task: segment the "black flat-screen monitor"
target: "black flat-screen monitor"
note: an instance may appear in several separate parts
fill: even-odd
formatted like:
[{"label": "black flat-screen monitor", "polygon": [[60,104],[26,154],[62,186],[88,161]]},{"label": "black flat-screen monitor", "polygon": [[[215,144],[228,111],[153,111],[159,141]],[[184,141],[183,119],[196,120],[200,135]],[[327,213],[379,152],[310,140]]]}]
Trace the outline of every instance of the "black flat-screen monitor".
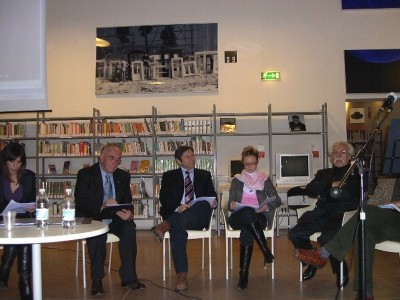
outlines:
[{"label": "black flat-screen monitor", "polygon": [[234,176],[235,175],[241,173],[244,168],[244,166],[241,160],[230,160],[229,169],[229,180],[231,180]]}]

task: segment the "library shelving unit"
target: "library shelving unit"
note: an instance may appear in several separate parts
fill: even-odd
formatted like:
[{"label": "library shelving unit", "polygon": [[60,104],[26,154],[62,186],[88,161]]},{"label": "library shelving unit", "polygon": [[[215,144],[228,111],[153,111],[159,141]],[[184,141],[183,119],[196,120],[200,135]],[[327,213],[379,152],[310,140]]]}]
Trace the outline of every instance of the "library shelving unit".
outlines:
[{"label": "library shelving unit", "polygon": [[[269,104],[268,109],[269,147],[269,151],[272,155],[269,156],[269,170],[270,174],[274,174],[273,161],[275,156],[273,151],[274,139],[276,139],[280,136],[289,139],[292,145],[297,145],[301,143],[307,143],[307,138],[311,138],[316,143],[322,145],[321,154],[322,164],[322,168],[328,168],[328,154],[327,109],[327,105],[325,102],[322,106],[320,111],[296,111],[274,112],[273,113],[271,104]],[[313,121],[311,125],[307,122],[307,131],[295,131],[283,130],[280,128],[276,130],[274,126],[274,122],[289,122],[289,115],[303,115],[307,121]],[[289,228],[289,217],[296,217],[296,213],[288,208],[290,204],[287,195],[287,190],[291,187],[277,187],[279,193],[280,189],[283,206],[279,211],[278,209],[277,235],[279,235],[279,226],[285,217]],[[292,197],[295,201],[303,204],[304,199],[301,195],[297,197]],[[295,151],[296,147],[291,146],[293,148],[288,152]],[[311,149],[311,145],[308,145],[309,148],[308,153]]]},{"label": "library shelving unit", "polygon": [[[154,136],[152,120],[153,118],[152,114],[131,116],[123,115],[115,116],[101,115],[99,110],[94,110],[94,118],[95,122],[94,131],[94,157],[99,157],[102,146],[108,143],[116,143],[120,145],[122,152],[122,161],[120,168],[124,169],[130,173],[131,177],[131,190],[135,212],[134,219],[140,221],[145,224],[144,227],[150,227],[157,223],[158,217],[158,205],[156,197],[149,196],[149,193],[154,195],[154,182],[153,157],[152,153]],[[146,190],[146,183],[152,187]]]},{"label": "library shelving unit", "polygon": [[[371,154],[365,155],[363,157],[365,165],[365,168],[367,172],[367,176],[371,175],[373,177],[370,180],[371,186],[368,186],[368,193],[372,194],[375,187],[377,178],[379,177],[382,171],[383,167],[383,154],[382,134],[380,130],[375,137],[375,143],[369,146],[367,152],[372,153],[372,161],[371,158]],[[371,126],[367,126],[365,123],[360,124],[360,123],[351,124],[347,123],[347,142],[353,145],[356,153],[360,151],[364,146],[367,141],[370,137],[369,132]]]},{"label": "library shelving unit", "polygon": [[215,143],[215,139],[213,117],[213,113],[195,114],[160,114],[157,109],[153,106],[152,111],[153,118],[152,123],[154,127],[153,154],[154,164],[154,185],[155,189],[153,194],[158,202],[158,191],[163,172],[173,169],[178,167],[174,157],[174,153],[177,148],[182,145],[187,145],[193,147],[196,157],[196,167],[210,171],[215,185],[216,185],[216,166]]},{"label": "library shelving unit", "polygon": [[[234,113],[217,112],[215,104],[210,113],[162,114],[154,106],[148,115],[120,115],[114,116],[104,115],[94,108],[91,116],[81,117],[47,117],[47,111],[34,112],[34,117],[6,119],[0,117],[0,146],[10,141],[17,141],[26,145],[29,168],[36,172],[38,183],[44,182],[54,205],[52,215],[60,214],[59,206],[66,184],[74,187],[78,170],[97,161],[100,149],[105,144],[111,142],[120,144],[123,152],[121,167],[131,173],[131,190],[135,207],[135,220],[139,220],[142,228],[149,228],[158,222],[160,218],[158,214],[160,181],[163,172],[177,167],[174,157],[174,150],[181,145],[189,145],[194,148],[197,159],[197,167],[210,171],[217,189],[219,185],[217,167],[224,162],[218,158],[230,151],[235,151],[238,156],[241,150],[234,144],[231,148],[229,143],[235,143],[234,137],[242,137],[246,142],[248,137],[253,137],[267,145],[269,174],[273,174],[274,145],[276,136],[288,136],[294,143],[306,135],[321,137],[323,166],[327,167],[327,107],[325,103],[319,112],[293,112],[322,119],[320,129],[294,133],[283,130],[275,129],[275,121],[288,116],[291,112],[273,112],[270,104],[265,112]],[[237,120],[236,131],[227,133],[220,132],[220,124],[230,118]],[[217,227],[219,231],[221,217],[217,214]]]},{"label": "library shelving unit", "polygon": [[[321,164],[324,169],[328,166],[327,145],[328,136],[327,127],[327,104],[323,103],[320,111],[292,111],[278,112],[272,111],[272,107],[269,103],[267,111],[251,112],[217,112],[214,105],[214,118],[216,142],[220,147],[234,138],[238,138],[243,137],[241,141],[243,145],[248,145],[247,141],[258,142],[262,147],[266,153],[267,165],[267,169],[270,176],[274,178],[275,172],[275,155],[279,146],[279,136],[284,138],[283,144],[288,144],[290,148],[285,150],[279,150],[280,152],[285,151],[288,153],[305,152],[311,152],[311,146],[313,143],[321,145]],[[288,122],[289,116],[294,114],[303,115],[308,121],[307,131],[297,131],[293,132],[289,130]],[[220,165],[230,158],[223,155],[220,151],[216,151],[215,156],[218,163],[215,165]],[[287,208],[287,204],[286,190],[283,189],[280,194],[284,204],[284,211],[288,218],[290,217]],[[223,190],[229,188],[229,183],[226,185],[220,184],[219,192],[221,197]],[[237,152],[236,157],[239,157],[241,149],[236,147]],[[224,127],[224,124],[229,124],[227,132]],[[312,141],[308,145],[306,136]],[[219,132],[215,128],[220,125]],[[221,155],[223,157],[220,162]]]},{"label": "library shelving unit", "polygon": [[[328,165],[328,157],[327,153],[328,149],[327,114],[327,105],[325,102],[322,106],[320,111],[309,111],[273,112],[271,104],[269,104],[268,109],[269,149],[269,153],[273,154],[273,138],[277,136],[286,136],[291,139],[295,143],[306,136],[312,136],[317,138],[322,145],[322,168],[326,168]],[[293,114],[302,115],[308,117],[315,118],[316,125],[310,130],[304,131],[274,130],[274,121],[284,118],[287,122],[289,115],[295,115]],[[270,174],[274,174],[273,165],[273,155],[269,155],[269,170]]]}]

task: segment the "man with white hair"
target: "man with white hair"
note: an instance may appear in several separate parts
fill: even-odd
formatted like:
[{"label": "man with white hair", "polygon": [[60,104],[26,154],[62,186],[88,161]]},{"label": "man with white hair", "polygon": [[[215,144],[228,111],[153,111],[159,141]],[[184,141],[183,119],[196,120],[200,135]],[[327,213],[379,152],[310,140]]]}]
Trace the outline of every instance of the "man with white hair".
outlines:
[{"label": "man with white hair", "polygon": [[[341,194],[337,197],[333,198],[330,193],[332,188],[338,187],[343,177],[349,169],[351,158],[354,153],[354,149],[352,145],[343,141],[339,141],[332,145],[329,152],[330,160],[333,166],[330,168],[319,170],[312,181],[306,187],[307,195],[311,197],[318,197],[315,209],[305,212],[299,219],[297,225],[289,231],[289,238],[296,249],[314,249],[310,241],[310,236],[316,232],[322,232],[317,242],[322,246],[334,237],[336,233],[341,227],[343,216],[346,211],[356,210],[359,204],[360,192],[360,176],[354,172],[354,174],[348,177],[345,183],[341,188]],[[332,268],[337,277],[336,283],[338,287],[346,286],[349,280],[347,264],[343,259],[343,282],[340,281],[340,261],[331,255],[330,258]],[[303,274],[303,280],[308,280],[314,277],[317,269],[314,265],[309,265]]]}]

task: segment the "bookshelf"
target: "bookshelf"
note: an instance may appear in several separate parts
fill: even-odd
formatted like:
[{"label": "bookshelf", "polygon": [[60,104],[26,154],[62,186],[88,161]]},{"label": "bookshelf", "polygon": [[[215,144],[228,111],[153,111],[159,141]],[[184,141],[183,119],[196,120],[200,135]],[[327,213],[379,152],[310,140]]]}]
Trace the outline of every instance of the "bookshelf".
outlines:
[{"label": "bookshelf", "polygon": [[[197,160],[197,167],[210,171],[216,188],[228,180],[219,174],[218,167],[226,167],[232,156],[239,158],[242,146],[262,144],[266,153],[263,166],[273,177],[274,155],[279,149],[279,136],[283,136],[286,142],[293,145],[307,136],[312,136],[312,143],[320,144],[322,165],[327,166],[326,152],[327,148],[327,118],[326,103],[319,112],[273,112],[270,104],[265,112],[217,112],[215,104],[209,113],[179,114],[163,114],[154,106],[149,114],[132,116],[124,115],[104,115],[97,109],[93,108],[92,115],[84,117],[71,117],[59,118],[49,117],[46,112],[36,112],[33,118],[0,119],[0,146],[12,140],[25,143],[28,159],[28,168],[36,172],[38,183],[42,181],[46,183],[53,204],[53,215],[60,214],[58,205],[63,196],[63,186],[68,185],[74,188],[77,171],[83,167],[95,163],[102,145],[111,142],[120,144],[123,154],[122,162],[120,168],[127,170],[131,175],[131,189],[138,228],[149,228],[159,221],[159,191],[163,172],[178,167],[174,158],[174,150],[181,145],[189,145],[194,148]],[[307,125],[307,132],[290,132],[288,125],[288,114],[299,113],[304,114]],[[220,131],[221,119],[223,124],[229,123],[230,130],[225,133]],[[316,129],[309,122],[309,116],[318,118]],[[218,229],[221,218],[217,215],[216,225]]]},{"label": "bookshelf", "polygon": [[[219,191],[226,190],[230,185],[229,181],[228,168],[230,161],[240,159],[240,154],[244,146],[251,145],[255,146],[259,151],[264,152],[265,156],[260,158],[259,163],[259,168],[267,173],[275,183],[275,153],[310,153],[317,148],[320,156],[313,158],[313,169],[314,173],[319,169],[328,167],[328,157],[327,153],[328,149],[327,114],[327,105],[325,102],[318,111],[293,111],[277,112],[272,110],[272,106],[270,103],[265,111],[251,112],[216,112],[216,108],[214,105],[214,122],[218,127],[219,131],[215,133],[217,139],[215,156],[217,161],[216,165],[218,169],[218,181]],[[289,121],[291,115],[300,115],[304,117],[307,127],[307,131],[291,131],[289,125]],[[277,191],[282,199],[284,211],[287,211],[288,202],[286,193],[287,189],[281,189]],[[235,129],[228,132],[221,130],[222,125],[227,122],[231,124],[235,123]],[[277,223],[284,226],[281,222],[285,220],[281,220]],[[285,212],[284,217],[288,216]]]}]

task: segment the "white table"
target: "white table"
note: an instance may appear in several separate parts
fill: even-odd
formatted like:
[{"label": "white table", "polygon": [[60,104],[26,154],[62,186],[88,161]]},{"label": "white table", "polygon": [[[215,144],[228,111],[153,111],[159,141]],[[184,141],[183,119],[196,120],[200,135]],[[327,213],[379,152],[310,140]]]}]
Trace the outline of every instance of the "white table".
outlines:
[{"label": "white table", "polygon": [[35,226],[18,226],[9,231],[3,227],[0,230],[0,244],[32,244],[32,262],[33,294],[34,299],[42,299],[42,284],[41,261],[41,244],[67,241],[83,239],[103,234],[108,231],[108,225],[102,222],[96,221],[92,221],[91,224],[79,224],[73,229],[65,229],[60,225],[50,225],[45,229],[41,229]]}]

